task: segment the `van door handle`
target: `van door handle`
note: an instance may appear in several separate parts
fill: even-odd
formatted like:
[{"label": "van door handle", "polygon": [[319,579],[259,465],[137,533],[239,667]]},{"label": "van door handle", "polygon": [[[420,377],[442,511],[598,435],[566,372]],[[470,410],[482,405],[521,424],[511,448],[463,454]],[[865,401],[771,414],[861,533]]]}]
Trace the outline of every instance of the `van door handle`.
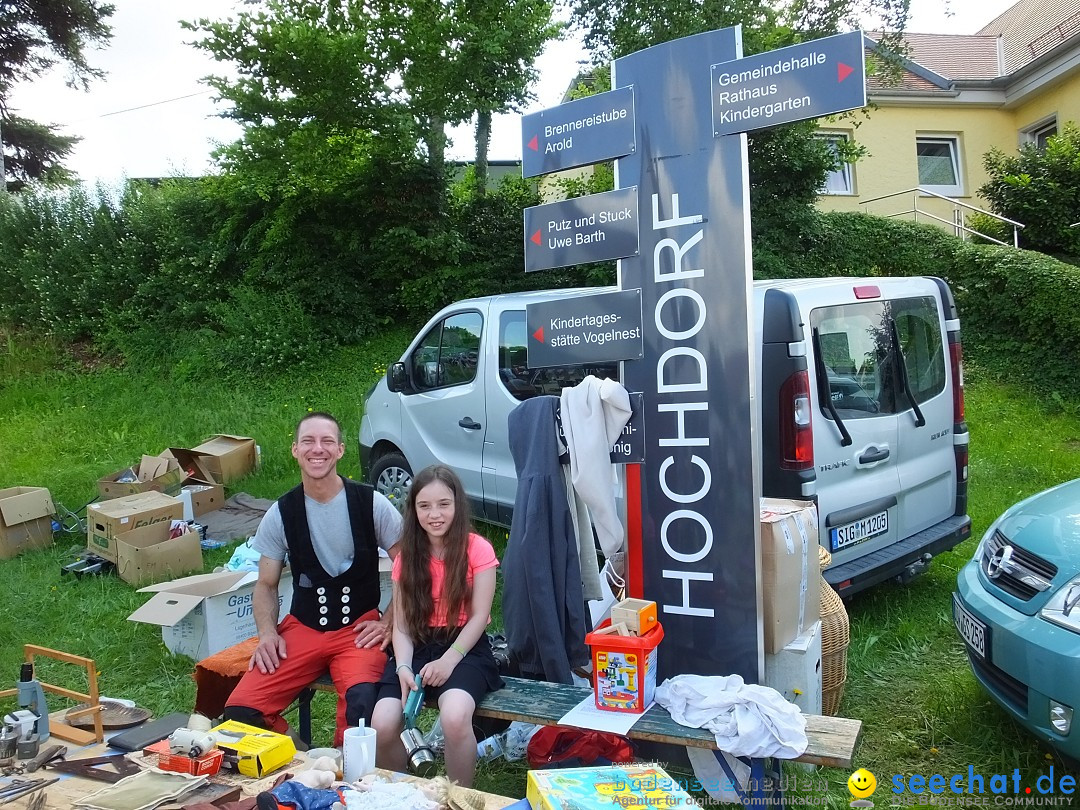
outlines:
[{"label": "van door handle", "polygon": [[470,430],[478,430],[483,426],[469,417],[463,417],[458,423],[460,427]]},{"label": "van door handle", "polygon": [[888,458],[890,454],[890,449],[886,447],[884,448],[871,448],[867,450],[859,456],[858,461],[861,464],[869,464],[879,462]]}]

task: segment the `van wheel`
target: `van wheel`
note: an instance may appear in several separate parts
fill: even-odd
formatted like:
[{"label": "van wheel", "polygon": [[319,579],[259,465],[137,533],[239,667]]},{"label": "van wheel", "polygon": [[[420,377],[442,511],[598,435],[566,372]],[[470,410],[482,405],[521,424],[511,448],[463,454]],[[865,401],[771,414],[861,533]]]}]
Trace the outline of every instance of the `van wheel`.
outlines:
[{"label": "van wheel", "polygon": [[373,465],[370,477],[371,484],[400,510],[404,509],[405,503],[413,478],[411,468],[404,456],[396,452],[390,452],[380,456]]}]

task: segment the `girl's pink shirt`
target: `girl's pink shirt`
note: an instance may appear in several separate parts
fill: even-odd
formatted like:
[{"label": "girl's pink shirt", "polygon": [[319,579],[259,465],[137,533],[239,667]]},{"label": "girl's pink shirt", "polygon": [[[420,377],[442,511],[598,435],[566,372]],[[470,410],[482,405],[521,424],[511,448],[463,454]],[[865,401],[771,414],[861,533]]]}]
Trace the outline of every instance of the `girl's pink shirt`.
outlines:
[{"label": "girl's pink shirt", "polygon": [[[467,556],[468,567],[467,574],[467,582],[471,587],[475,573],[496,567],[499,563],[492,546],[486,539],[475,533],[470,533],[468,541]],[[443,561],[432,557],[430,561],[430,569],[434,599],[434,612],[429,626],[442,627],[447,626],[446,608],[443,603],[443,589],[445,574]],[[399,582],[402,558],[400,554],[394,560],[392,568],[392,578],[394,582]],[[462,609],[456,626],[461,627],[468,621],[467,609]],[[490,624],[490,614],[486,620]]]}]

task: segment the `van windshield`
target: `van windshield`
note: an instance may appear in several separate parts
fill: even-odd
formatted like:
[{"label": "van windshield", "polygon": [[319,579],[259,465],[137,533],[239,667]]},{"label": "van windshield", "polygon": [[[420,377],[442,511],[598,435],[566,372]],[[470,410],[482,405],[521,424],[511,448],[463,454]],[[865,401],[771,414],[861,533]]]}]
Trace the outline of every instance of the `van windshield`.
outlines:
[{"label": "van windshield", "polygon": [[499,332],[499,377],[501,386],[517,400],[524,400],[541,394],[560,395],[563,388],[576,386],[585,376],[592,375],[602,379],[619,379],[617,362],[597,364],[559,366],[540,368],[529,368],[527,356],[526,314],[524,310],[508,310],[501,314]]},{"label": "van windshield", "polygon": [[[811,327],[816,334],[820,352],[817,362],[823,364],[828,387],[819,386],[819,406],[826,418],[832,418],[832,409],[843,421],[903,412],[911,407],[900,376],[906,371],[907,389],[919,405],[944,392],[946,362],[942,338],[943,328],[935,299],[929,296],[885,301],[868,301],[818,308],[811,313]],[[903,364],[896,361],[894,343],[898,343],[903,355]],[[892,337],[895,324],[897,341]]]}]

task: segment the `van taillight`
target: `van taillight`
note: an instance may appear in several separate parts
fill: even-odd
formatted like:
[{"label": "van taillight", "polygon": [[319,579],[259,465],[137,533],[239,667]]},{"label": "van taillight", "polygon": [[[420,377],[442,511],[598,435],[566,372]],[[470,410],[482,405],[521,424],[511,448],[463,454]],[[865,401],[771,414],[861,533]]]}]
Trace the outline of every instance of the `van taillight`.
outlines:
[{"label": "van taillight", "polygon": [[964,421],[965,415],[963,371],[962,352],[962,345],[958,338],[949,343],[951,368],[953,381],[953,396],[954,424],[958,424]]},{"label": "van taillight", "polygon": [[968,477],[968,472],[969,454],[967,445],[959,445],[955,447],[955,458],[957,478],[958,485],[966,484]]},{"label": "van taillight", "polygon": [[808,371],[797,371],[786,379],[780,390],[779,418],[780,422],[780,467],[786,470],[801,470],[810,469],[814,466],[811,408]]}]

